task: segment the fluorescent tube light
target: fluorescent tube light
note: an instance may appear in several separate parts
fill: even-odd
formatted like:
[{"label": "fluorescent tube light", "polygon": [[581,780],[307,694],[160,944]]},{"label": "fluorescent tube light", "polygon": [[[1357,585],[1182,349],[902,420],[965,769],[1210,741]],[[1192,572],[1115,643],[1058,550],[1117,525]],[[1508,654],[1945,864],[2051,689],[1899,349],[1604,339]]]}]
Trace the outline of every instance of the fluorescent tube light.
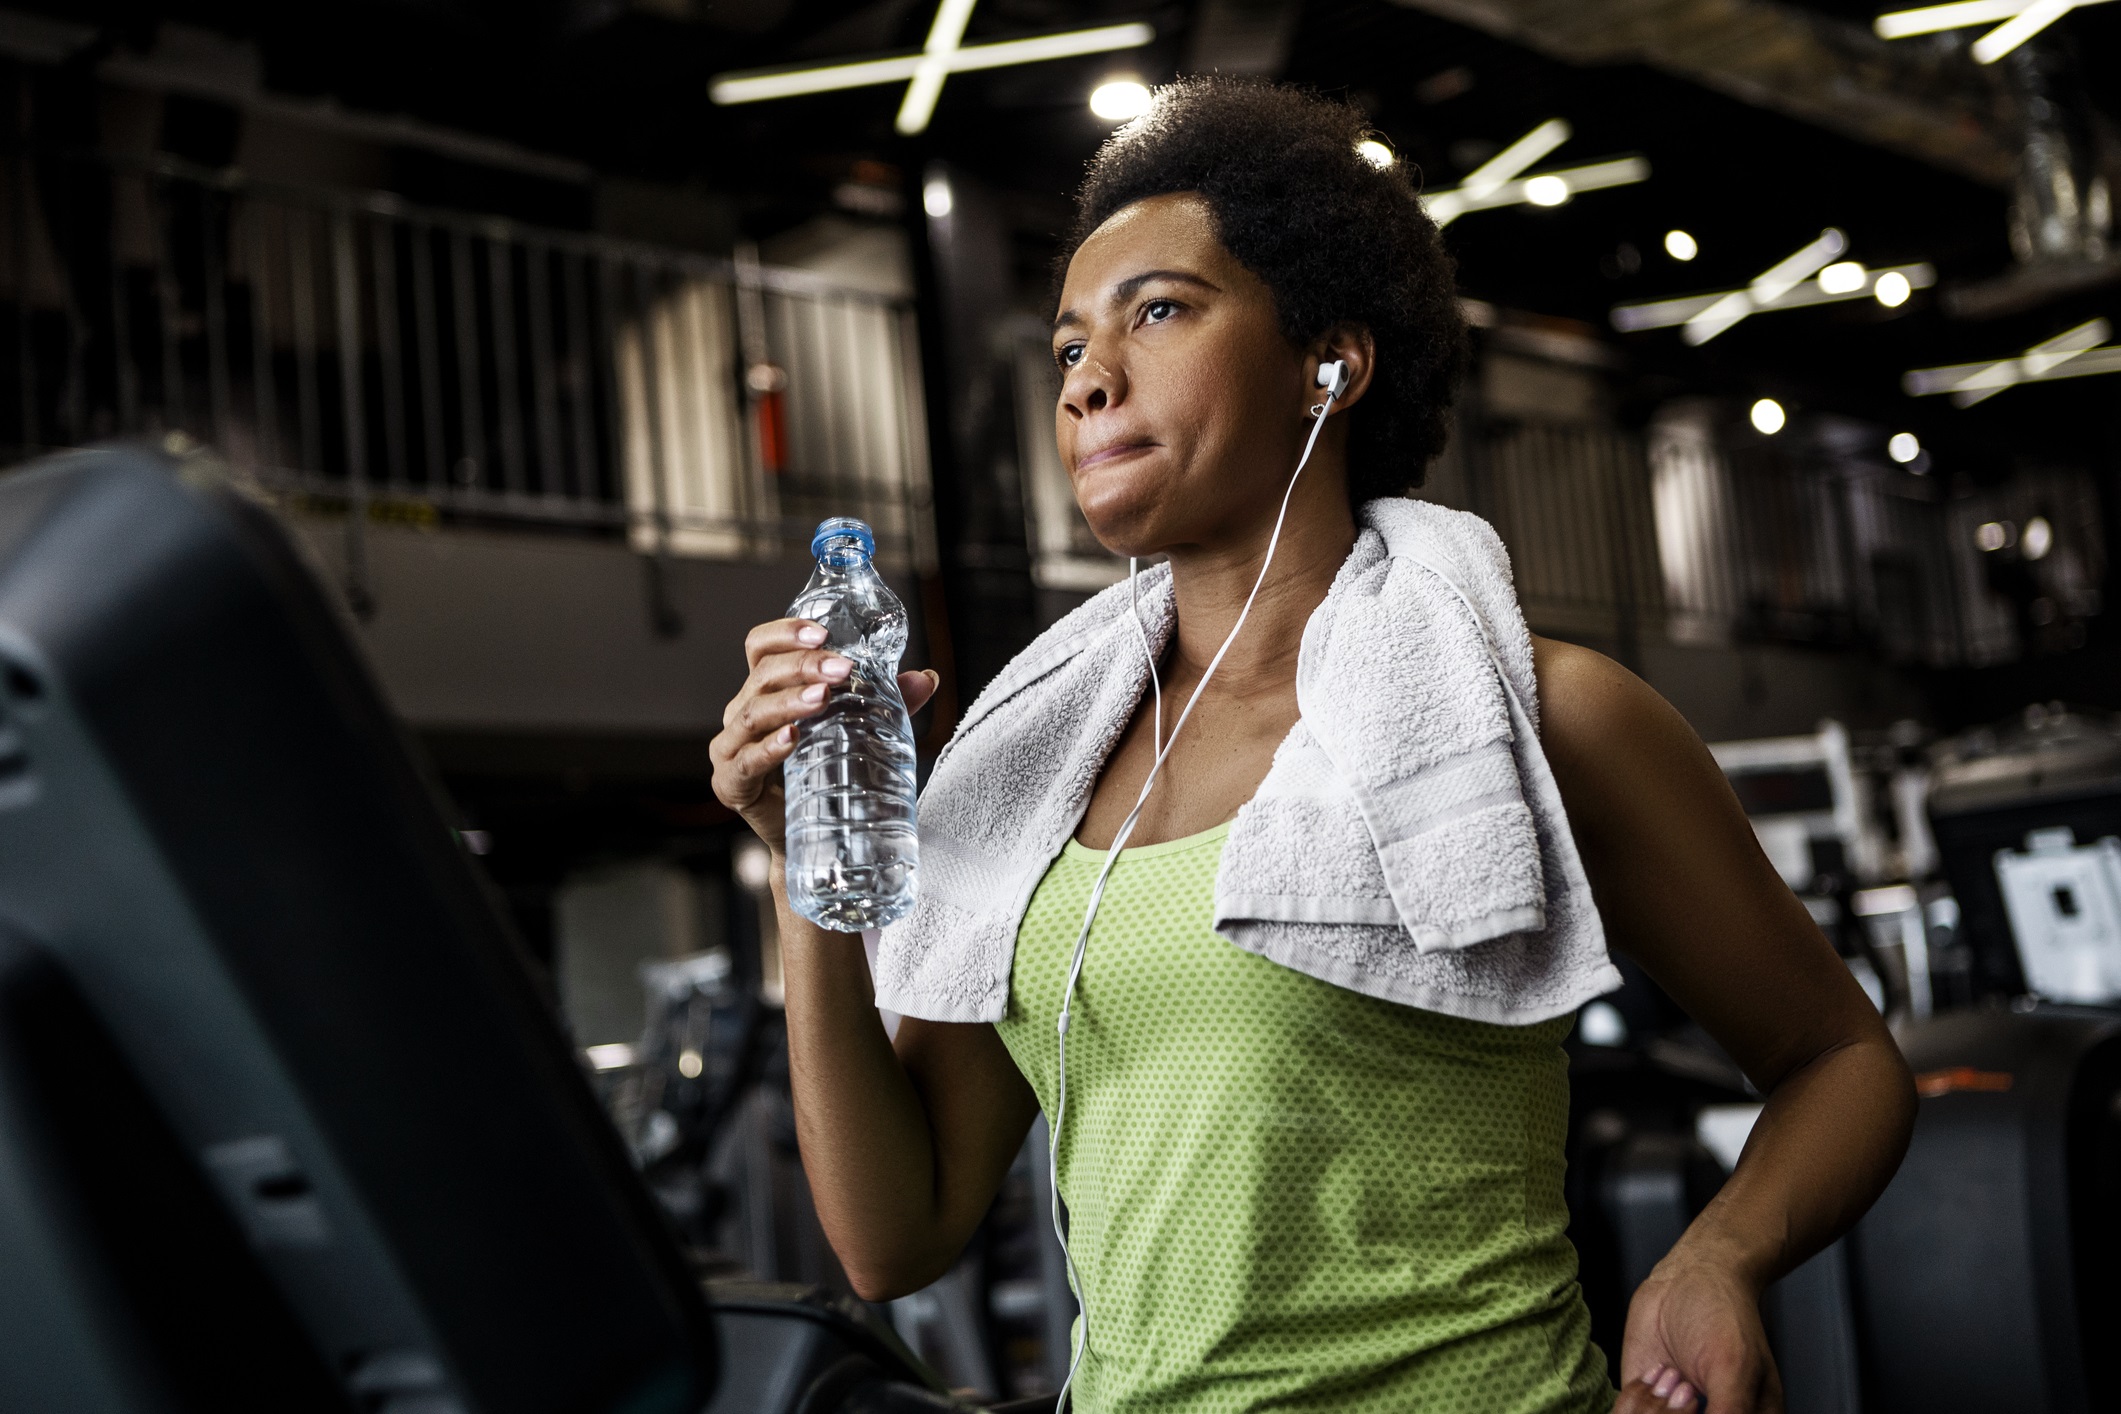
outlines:
[{"label": "fluorescent tube light", "polygon": [[1642,182],[1651,175],[1650,163],[1642,157],[1627,157],[1539,174],[1531,178],[1503,182],[1476,196],[1464,187],[1428,194],[1422,198],[1426,210],[1440,228],[1471,212],[1531,202],[1527,184],[1553,178],[1564,182],[1570,194]]},{"label": "fluorescent tube light", "polygon": [[[924,54],[907,54],[817,66],[736,71],[716,75],[708,85],[711,101],[726,106],[906,81],[917,75]],[[1156,37],[1154,29],[1146,23],[1129,23],[960,47],[949,55],[946,70],[951,74],[1135,48],[1148,44]]]},{"label": "fluorescent tube light", "polygon": [[2100,347],[2112,331],[2108,320],[2099,317],[2033,346],[2017,357],[1997,361],[1913,370],[1903,377],[1903,390],[1914,397],[1949,393],[1958,407],[1969,407],[2021,383],[2121,372],[2121,346]]},{"label": "fluorescent tube light", "polygon": [[[1817,280],[1800,283],[1773,301],[1753,305],[1752,313],[1769,312],[1858,299],[1873,295],[1882,283],[1899,282],[1911,288],[1927,288],[1935,283],[1936,273],[1932,266],[1924,263],[1868,271],[1865,285],[1845,292],[1823,290]],[[1618,306],[1610,313],[1614,328],[1627,332],[1682,325],[1729,296],[1728,292],[1701,295]]]}]

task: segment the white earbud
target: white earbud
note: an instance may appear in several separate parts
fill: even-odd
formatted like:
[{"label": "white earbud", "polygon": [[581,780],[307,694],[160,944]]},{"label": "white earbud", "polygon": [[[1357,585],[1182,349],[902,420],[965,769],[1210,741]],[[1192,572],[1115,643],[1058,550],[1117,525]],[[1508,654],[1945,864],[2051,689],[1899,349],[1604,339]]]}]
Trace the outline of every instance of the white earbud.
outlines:
[{"label": "white earbud", "polygon": [[1328,390],[1329,397],[1336,399],[1346,392],[1350,379],[1345,360],[1335,360],[1321,363],[1317,371],[1316,380],[1317,387]]}]

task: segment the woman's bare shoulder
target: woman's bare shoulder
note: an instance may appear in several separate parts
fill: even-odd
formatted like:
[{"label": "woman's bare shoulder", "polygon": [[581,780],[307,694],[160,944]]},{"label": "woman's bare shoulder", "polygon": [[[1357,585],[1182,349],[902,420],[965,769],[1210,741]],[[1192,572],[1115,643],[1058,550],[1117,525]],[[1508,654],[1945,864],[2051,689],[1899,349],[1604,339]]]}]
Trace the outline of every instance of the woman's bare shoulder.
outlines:
[{"label": "woman's bare shoulder", "polygon": [[1541,738],[1548,750],[1612,752],[1634,746],[1667,744],[1674,728],[1689,739],[1694,735],[1673,707],[1637,675],[1603,654],[1583,646],[1533,635],[1531,639],[1541,712]]},{"label": "woman's bare shoulder", "polygon": [[1541,705],[1540,738],[1572,819],[1581,824],[1607,824],[1650,810],[1732,816],[1742,827],[1743,819],[1713,758],[1686,719],[1646,682],[1609,657],[1580,645],[1533,637],[1534,663]]}]

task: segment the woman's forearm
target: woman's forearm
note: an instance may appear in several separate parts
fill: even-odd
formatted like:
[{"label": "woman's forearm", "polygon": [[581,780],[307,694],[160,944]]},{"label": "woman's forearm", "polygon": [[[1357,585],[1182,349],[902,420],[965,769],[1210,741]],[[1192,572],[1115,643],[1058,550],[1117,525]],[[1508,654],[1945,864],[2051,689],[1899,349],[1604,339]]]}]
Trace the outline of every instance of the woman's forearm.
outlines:
[{"label": "woman's forearm", "polygon": [[1728,1269],[1759,1292],[1841,1235],[1884,1189],[1904,1153],[1913,1120],[1915,1099],[1907,1066],[1881,1027],[1876,1033],[1831,1049],[1784,1077],[1773,1089],[1734,1173],[1685,1235],[1668,1260],[1709,1260]]},{"label": "woman's forearm", "polygon": [[780,860],[770,870],[780,932],[791,1081],[796,1125],[804,1166],[822,1225],[858,1293],[868,1299],[883,1299],[923,1285],[937,1261],[938,1223],[935,1151],[928,1115],[881,1022],[860,935],[825,930],[794,912],[786,901]]}]

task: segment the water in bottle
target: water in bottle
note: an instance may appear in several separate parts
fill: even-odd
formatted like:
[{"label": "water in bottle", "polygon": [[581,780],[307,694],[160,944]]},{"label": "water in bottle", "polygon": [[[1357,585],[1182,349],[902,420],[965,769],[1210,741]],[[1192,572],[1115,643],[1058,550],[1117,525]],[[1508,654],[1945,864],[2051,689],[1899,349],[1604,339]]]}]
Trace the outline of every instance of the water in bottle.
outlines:
[{"label": "water in bottle", "polygon": [[904,607],[873,568],[874,538],[868,526],[853,518],[824,520],[812,539],[817,568],[789,613],[822,625],[829,635],[826,647],[853,663],[849,677],[829,694],[821,711],[798,722],[795,750],[785,763],[787,892],[797,913],[831,929],[848,931],[881,926],[909,913],[914,900],[917,864],[915,755],[909,714],[897,686],[898,663],[907,643],[908,621]]}]

